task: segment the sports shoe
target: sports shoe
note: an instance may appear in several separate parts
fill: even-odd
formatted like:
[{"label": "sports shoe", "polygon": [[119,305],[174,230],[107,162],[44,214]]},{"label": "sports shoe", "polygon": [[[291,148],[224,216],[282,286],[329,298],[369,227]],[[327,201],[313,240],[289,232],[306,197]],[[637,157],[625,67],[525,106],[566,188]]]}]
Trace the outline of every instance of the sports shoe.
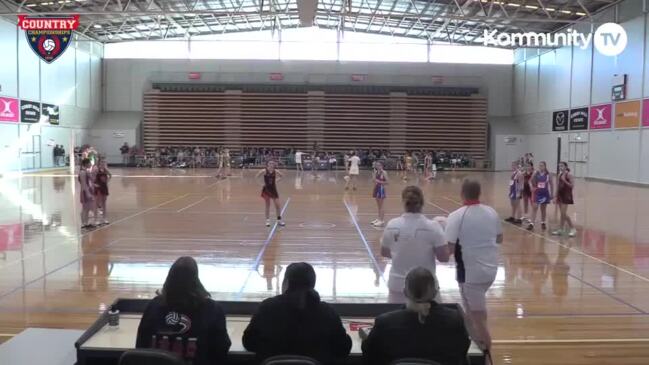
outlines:
[{"label": "sports shoe", "polygon": [[380,219],[375,219],[372,221],[371,222],[370,224],[372,225],[375,225],[379,220]]},{"label": "sports shoe", "polygon": [[559,236],[563,235],[563,231],[559,229],[557,230],[555,230],[551,232],[552,235]]},{"label": "sports shoe", "polygon": [[503,220],[506,222],[511,223],[513,223],[515,220],[515,218],[511,216]]},{"label": "sports shoe", "polygon": [[542,230],[545,230],[547,227],[545,222],[542,222],[541,225]]},{"label": "sports shoe", "polygon": [[277,223],[279,226],[284,227],[286,225],[284,221],[282,220],[278,220]]},{"label": "sports shoe", "polygon": [[386,224],[382,221],[378,220],[376,222],[372,224],[375,227],[382,227]]},{"label": "sports shoe", "polygon": [[512,223],[516,225],[522,225],[523,221],[522,219],[514,219],[514,221]]},{"label": "sports shoe", "polygon": [[575,237],[577,232],[576,229],[572,228],[574,229],[571,229],[568,235],[570,237]]},{"label": "sports shoe", "polygon": [[534,229],[534,225],[535,224],[532,223],[528,224],[527,229],[529,231],[533,231]]},{"label": "sports shoe", "polygon": [[269,219],[267,219],[265,225],[267,226],[265,227],[270,227],[271,224]]}]

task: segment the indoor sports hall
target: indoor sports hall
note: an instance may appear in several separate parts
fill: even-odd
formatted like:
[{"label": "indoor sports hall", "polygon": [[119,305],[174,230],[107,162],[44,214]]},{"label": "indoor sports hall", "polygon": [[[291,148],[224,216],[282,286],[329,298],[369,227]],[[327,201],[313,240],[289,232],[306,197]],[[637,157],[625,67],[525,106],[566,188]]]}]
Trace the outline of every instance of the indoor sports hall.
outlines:
[{"label": "indoor sports hall", "polygon": [[262,364],[473,365],[647,365],[649,354],[649,0],[0,0],[0,365]]}]

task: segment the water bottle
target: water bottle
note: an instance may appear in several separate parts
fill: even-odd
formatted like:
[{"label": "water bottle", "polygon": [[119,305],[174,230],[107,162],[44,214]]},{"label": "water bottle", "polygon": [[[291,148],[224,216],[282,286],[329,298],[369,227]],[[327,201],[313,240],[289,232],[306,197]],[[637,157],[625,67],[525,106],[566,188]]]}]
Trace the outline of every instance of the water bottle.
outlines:
[{"label": "water bottle", "polygon": [[108,313],[108,323],[109,327],[114,328],[118,328],[119,326],[119,310],[112,306],[111,307]]}]

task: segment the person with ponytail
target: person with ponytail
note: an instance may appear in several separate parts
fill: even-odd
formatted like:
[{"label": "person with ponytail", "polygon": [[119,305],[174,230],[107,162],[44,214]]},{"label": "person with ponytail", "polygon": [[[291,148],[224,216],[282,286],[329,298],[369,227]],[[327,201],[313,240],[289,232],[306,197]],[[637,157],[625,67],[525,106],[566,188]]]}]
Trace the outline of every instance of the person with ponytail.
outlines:
[{"label": "person with ponytail", "polygon": [[402,193],[402,200],[405,212],[399,217],[390,220],[383,233],[381,244],[381,253],[383,257],[393,259],[388,279],[389,301],[394,302],[404,302],[403,293],[406,275],[410,269],[419,266],[425,267],[434,275],[436,268],[436,259],[442,262],[449,262],[449,249],[445,240],[443,227],[440,219],[429,220],[422,212],[425,202],[422,190],[416,186],[407,186]]},{"label": "person with ponytail", "polygon": [[316,277],[315,271],[309,263],[291,263],[286,270],[282,287],[282,294],[275,297],[264,300],[260,305],[243,334],[243,344],[246,349],[256,354],[256,362],[260,363],[267,358],[278,355],[297,355],[306,356],[316,359],[323,365],[333,364],[338,360],[345,358],[350,352],[352,344],[351,339],[344,328],[340,317],[330,305],[320,300],[320,296],[315,289]]},{"label": "person with ponytail", "polygon": [[470,342],[464,323],[464,319],[459,311],[439,304],[434,299],[437,295],[438,287],[434,276],[426,267],[416,267],[408,272],[405,281],[404,293],[407,299],[405,309],[382,314],[375,319],[375,324],[366,340],[362,344],[364,363],[368,365],[387,365],[398,359],[409,358],[418,358],[431,360],[444,365],[454,365],[464,363]]},{"label": "person with ponytail", "polygon": [[569,229],[567,233],[569,237],[573,237],[576,235],[576,231],[568,214],[567,213],[568,206],[574,204],[573,194],[574,182],[574,178],[570,171],[566,162],[559,162],[559,168],[560,172],[557,178],[557,193],[555,202],[559,206],[560,212],[560,228],[552,232],[553,235],[561,235],[565,233],[564,226],[567,225]]},{"label": "person with ponytail", "polygon": [[198,365],[225,364],[231,343],[226,327],[225,313],[219,304],[211,299],[209,294],[200,281],[198,273],[198,265],[192,257],[185,256],[177,259],[170,269],[162,289],[155,298],[150,301],[145,310],[138,328],[136,340],[136,348],[154,348],[175,352],[184,358],[186,362]]}]

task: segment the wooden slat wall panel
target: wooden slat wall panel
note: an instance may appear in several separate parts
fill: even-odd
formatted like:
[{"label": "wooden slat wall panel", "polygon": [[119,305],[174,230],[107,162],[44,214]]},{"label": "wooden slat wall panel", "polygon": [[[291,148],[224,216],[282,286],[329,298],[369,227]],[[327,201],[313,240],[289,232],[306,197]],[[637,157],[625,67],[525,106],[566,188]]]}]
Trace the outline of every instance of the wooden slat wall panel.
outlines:
[{"label": "wooden slat wall panel", "polygon": [[486,157],[487,125],[487,101],[484,97],[432,96],[408,95],[404,93],[394,93],[382,95],[342,94],[329,94],[319,91],[311,91],[307,93],[248,93],[234,90],[223,92],[169,92],[151,91],[144,94],[144,146],[149,151],[161,146],[177,145],[224,146],[232,148],[248,146],[289,147],[309,148],[316,141],[323,149],[340,151],[355,148],[387,148],[395,152],[402,152],[408,149],[430,149],[463,152],[478,158]]}]

